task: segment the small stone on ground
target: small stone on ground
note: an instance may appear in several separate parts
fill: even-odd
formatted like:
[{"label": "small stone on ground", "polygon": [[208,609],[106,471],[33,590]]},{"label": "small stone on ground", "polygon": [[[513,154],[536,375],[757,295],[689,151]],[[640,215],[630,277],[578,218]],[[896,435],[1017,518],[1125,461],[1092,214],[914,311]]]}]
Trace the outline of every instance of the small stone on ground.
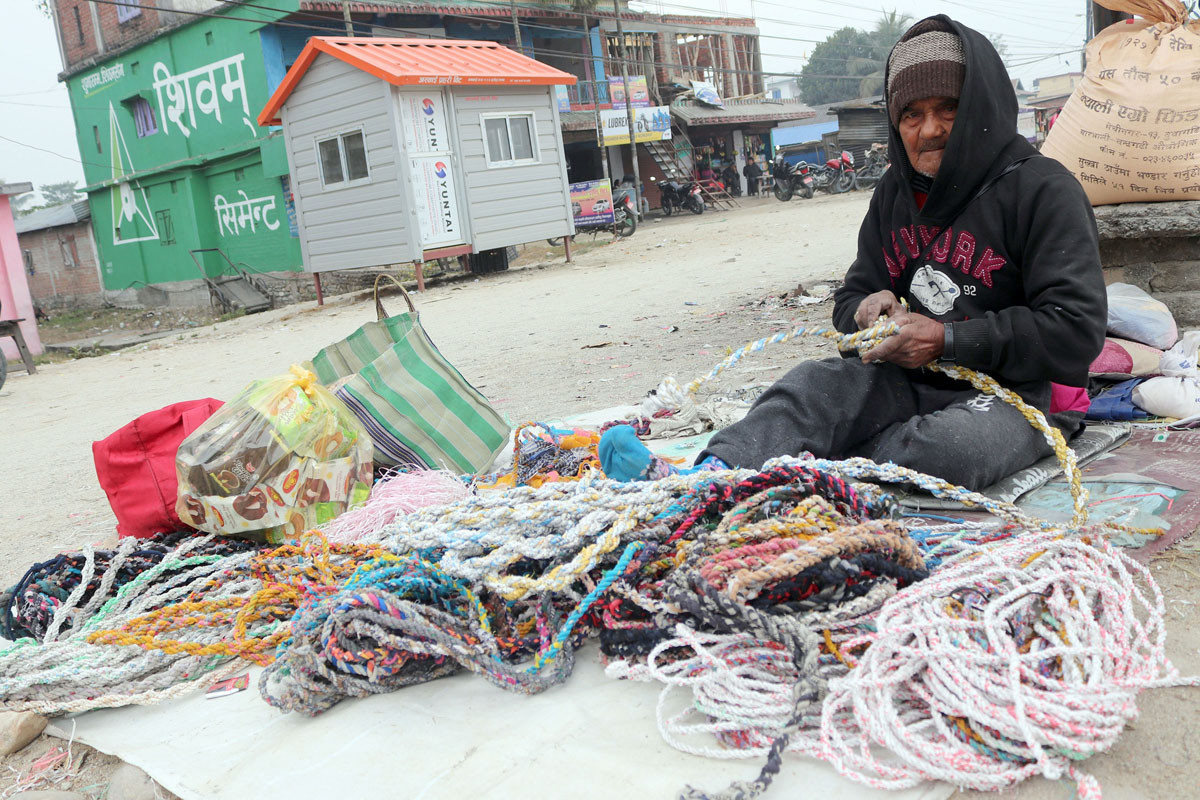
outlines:
[{"label": "small stone on ground", "polygon": [[159,795],[156,791],[156,784],[147,774],[138,767],[128,764],[123,764],[114,771],[110,780],[106,796],[107,800],[155,800]]},{"label": "small stone on ground", "polygon": [[31,712],[0,712],[0,756],[5,756],[18,752],[39,736],[48,723],[45,718]]}]

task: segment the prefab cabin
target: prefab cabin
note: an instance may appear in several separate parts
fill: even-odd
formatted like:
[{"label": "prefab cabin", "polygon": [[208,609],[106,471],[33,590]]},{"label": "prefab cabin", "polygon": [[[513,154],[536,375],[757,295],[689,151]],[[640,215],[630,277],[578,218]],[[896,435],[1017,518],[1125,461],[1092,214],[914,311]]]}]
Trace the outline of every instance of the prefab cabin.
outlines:
[{"label": "prefab cabin", "polygon": [[312,37],[258,118],[259,125],[282,125],[305,269],[314,272],[385,265],[498,250],[516,244],[572,234],[574,226],[554,85],[575,83],[576,78],[490,41]]}]

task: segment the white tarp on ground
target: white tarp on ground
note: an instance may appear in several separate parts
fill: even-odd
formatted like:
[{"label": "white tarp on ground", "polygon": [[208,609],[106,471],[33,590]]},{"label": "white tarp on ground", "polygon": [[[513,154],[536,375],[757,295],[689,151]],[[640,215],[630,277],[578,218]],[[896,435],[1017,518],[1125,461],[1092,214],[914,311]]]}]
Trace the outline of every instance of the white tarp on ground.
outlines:
[{"label": "white tarp on ground", "polygon": [[[655,719],[658,686],[606,679],[594,643],[580,650],[575,672],[565,684],[531,697],[503,691],[475,675],[464,674],[374,697],[344,701],[317,718],[281,713],[267,705],[256,692],[257,668],[249,690],[212,700],[198,694],[156,706],[95,711],[53,721],[51,733],[74,738],[135,765],[185,800],[260,800],[338,797],[457,798],[472,797],[673,798],[686,783],[712,791],[758,774],[763,758],[724,761],[688,755],[668,747],[658,732]],[[828,764],[790,755],[766,798],[846,798],[888,800],[946,800],[955,790],[943,783],[900,792],[874,791],[841,777]]]}]

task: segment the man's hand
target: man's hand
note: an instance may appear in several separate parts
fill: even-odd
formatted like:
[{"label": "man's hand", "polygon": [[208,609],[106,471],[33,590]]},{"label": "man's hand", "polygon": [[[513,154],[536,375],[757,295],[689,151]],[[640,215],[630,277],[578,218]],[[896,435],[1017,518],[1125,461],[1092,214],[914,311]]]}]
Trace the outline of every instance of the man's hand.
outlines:
[{"label": "man's hand", "polygon": [[855,322],[860,330],[867,328],[874,324],[880,316],[893,317],[906,311],[893,292],[885,290],[868,295],[861,301],[855,313]]},{"label": "man's hand", "polygon": [[[863,354],[862,359],[864,363],[887,361],[905,368],[917,368],[937,359],[943,354],[944,338],[945,333],[943,324],[925,316],[907,312],[893,315],[893,320],[900,328],[898,333],[889,337],[882,343]],[[875,295],[873,295],[863,301],[863,305]]]}]

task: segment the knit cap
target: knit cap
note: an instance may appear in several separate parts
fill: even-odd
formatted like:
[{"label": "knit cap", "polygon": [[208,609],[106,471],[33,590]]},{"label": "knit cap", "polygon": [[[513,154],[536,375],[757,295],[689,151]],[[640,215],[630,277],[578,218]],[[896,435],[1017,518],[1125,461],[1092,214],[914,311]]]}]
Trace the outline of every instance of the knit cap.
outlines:
[{"label": "knit cap", "polygon": [[959,97],[965,74],[965,55],[961,39],[946,22],[931,18],[919,22],[907,31],[893,49],[889,59],[887,109],[892,124],[898,127],[901,113],[913,102],[932,97]]}]

